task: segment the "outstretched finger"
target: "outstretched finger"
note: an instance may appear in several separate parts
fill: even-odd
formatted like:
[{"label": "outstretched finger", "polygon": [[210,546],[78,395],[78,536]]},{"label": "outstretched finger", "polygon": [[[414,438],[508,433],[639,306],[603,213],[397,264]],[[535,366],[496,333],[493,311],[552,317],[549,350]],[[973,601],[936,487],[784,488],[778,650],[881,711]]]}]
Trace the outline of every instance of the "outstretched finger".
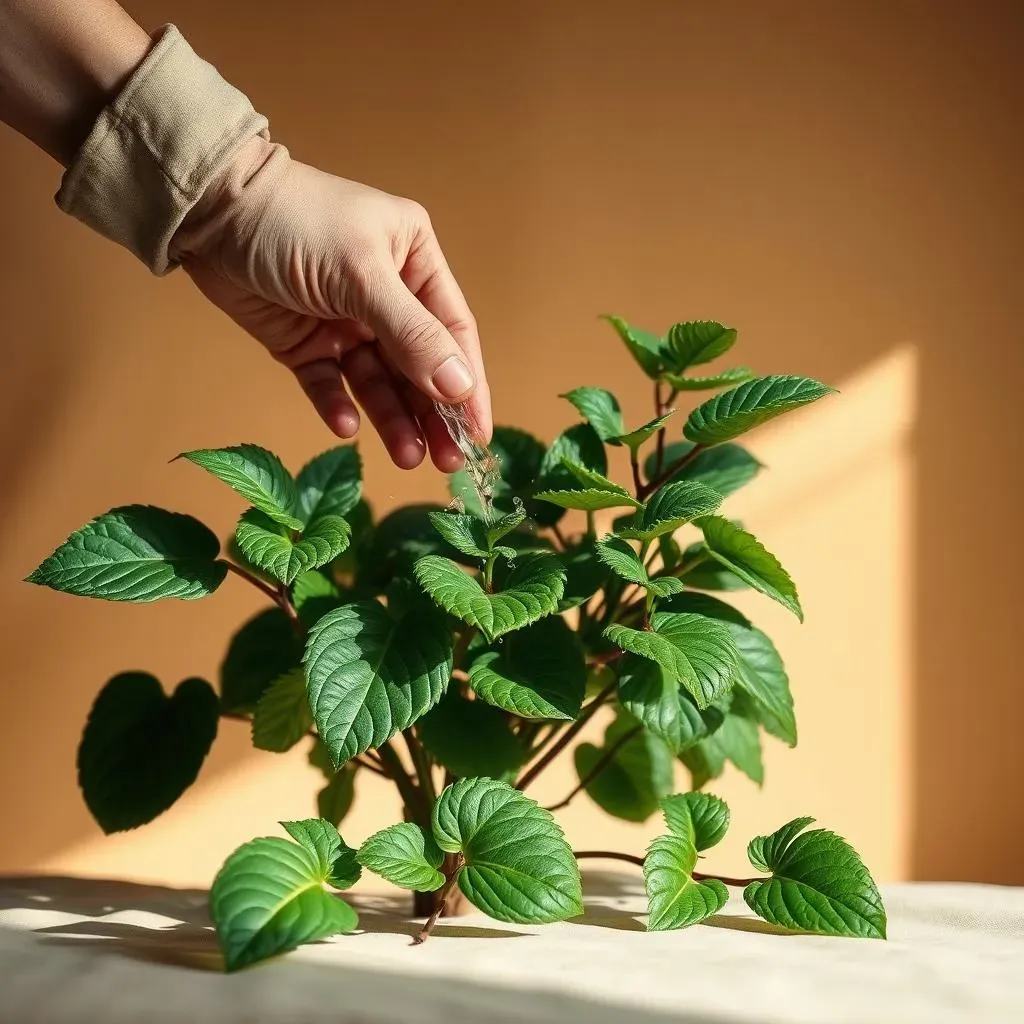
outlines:
[{"label": "outstretched finger", "polygon": [[339,363],[333,359],[319,359],[292,369],[303,390],[324,422],[335,435],[344,439],[351,438],[357,433],[360,421],[359,413],[344,384]]}]

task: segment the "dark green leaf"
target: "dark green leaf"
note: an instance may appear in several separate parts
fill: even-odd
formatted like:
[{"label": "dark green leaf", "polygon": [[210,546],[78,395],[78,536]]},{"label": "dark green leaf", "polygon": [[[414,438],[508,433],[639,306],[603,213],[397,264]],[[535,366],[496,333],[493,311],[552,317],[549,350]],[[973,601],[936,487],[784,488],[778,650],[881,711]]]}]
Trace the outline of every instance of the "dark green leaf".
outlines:
[{"label": "dark green leaf", "polygon": [[658,336],[631,325],[616,316],[606,315],[602,318],[610,323],[647,376],[653,379],[657,378],[663,366],[663,357],[664,341]]},{"label": "dark green leaf", "polygon": [[358,881],[361,874],[361,867],[354,850],[345,844],[333,823],[318,818],[295,821],[284,821],[280,823],[293,839],[313,855],[317,859],[318,873],[333,887],[342,890],[350,888]]},{"label": "dark green leaf", "polygon": [[273,681],[293,668],[301,665],[302,646],[289,619],[281,609],[273,607],[261,612],[246,622],[233,637],[220,671],[221,704],[224,710],[231,713],[243,713],[252,711],[263,694]]},{"label": "dark green leaf", "polygon": [[[703,482],[725,498],[753,479],[763,466],[747,450],[736,444],[722,444],[698,453],[673,479]],[[693,442],[681,441],[666,446],[663,459],[663,468],[669,467],[690,453],[694,446]],[[644,463],[644,472],[648,479],[656,475],[656,454],[651,454]]]},{"label": "dark green leaf", "polygon": [[538,485],[540,490],[556,490],[577,486],[575,477],[563,465],[567,461],[603,475],[607,475],[607,454],[600,437],[588,422],[572,426],[558,436],[544,455],[539,472]]},{"label": "dark green leaf", "polygon": [[297,481],[299,514],[307,525],[324,516],[347,516],[355,507],[360,500],[362,488],[361,475],[361,461],[356,445],[346,445],[333,448],[312,459],[299,473]]},{"label": "dark green leaf", "polygon": [[242,515],[236,530],[236,537],[239,548],[249,561],[284,584],[289,585],[302,573],[329,564],[347,548],[351,537],[350,527],[343,518],[326,515],[315,519],[298,540],[293,540],[288,528],[273,520],[258,509],[250,509]]},{"label": "dark green leaf", "polygon": [[667,336],[669,356],[675,370],[682,371],[693,365],[701,365],[714,360],[731,348],[736,341],[737,331],[712,321],[690,321],[675,324],[670,329]]},{"label": "dark green leaf", "polygon": [[105,833],[129,830],[149,822],[171,806],[195,780],[217,733],[218,702],[211,685],[200,679],[185,679],[168,698],[156,678],[146,673],[129,672],[114,676],[99,693],[85,726],[77,757],[78,781],[89,809]]},{"label": "dark green leaf", "polygon": [[679,759],[692,771],[694,789],[699,789],[708,781],[721,775],[726,761],[730,761],[753,781],[759,785],[763,784],[764,776],[760,735],[756,716],[746,702],[737,702],[735,693],[732,705],[726,713],[721,726],[708,737],[682,752]]},{"label": "dark green leaf", "polygon": [[717,845],[724,837],[729,827],[730,815],[728,805],[718,797],[701,792],[688,792],[667,797],[662,804],[662,810],[670,830],[674,833],[689,839],[695,846],[697,851],[702,851]]},{"label": "dark green leaf", "polygon": [[566,573],[566,581],[563,595],[558,607],[559,612],[577,607],[591,598],[611,578],[608,570],[599,558],[594,541],[589,538],[585,538],[578,544],[556,554]]},{"label": "dark green leaf", "polygon": [[503,778],[517,771],[524,762],[525,751],[511,730],[505,715],[496,707],[481,700],[467,700],[453,688],[442,701],[419,722],[418,732],[423,745],[435,761],[458,777],[484,776],[494,778]]},{"label": "dark green leaf", "polygon": [[427,554],[435,554],[450,558],[463,559],[467,558],[439,536],[429,517],[430,512],[444,512],[443,506],[428,504],[402,506],[383,518],[376,527],[365,555],[360,561],[357,579],[357,586],[381,591],[397,576],[411,576],[417,560]]},{"label": "dark green leaf", "polygon": [[361,864],[393,884],[408,889],[421,892],[435,891],[444,884],[445,878],[439,869],[443,862],[444,855],[431,834],[413,822],[405,822],[388,827],[374,834],[360,848],[357,855]]},{"label": "dark green leaf", "polygon": [[333,774],[327,784],[317,794],[318,815],[338,827],[350,810],[354,801],[355,779],[358,769],[349,763]]},{"label": "dark green leaf", "polygon": [[619,404],[615,396],[605,389],[590,387],[579,387],[560,396],[567,399],[579,412],[582,417],[594,428],[601,440],[606,442],[612,438],[616,438],[625,433],[625,429]]},{"label": "dark green leaf", "polygon": [[257,703],[252,724],[252,738],[254,747],[273,752],[283,752],[288,750],[302,739],[311,729],[313,722],[306,691],[305,676],[300,666],[290,670],[272,683]]},{"label": "dark green leaf", "polygon": [[722,565],[711,558],[703,542],[697,542],[687,547],[683,555],[683,561],[693,567],[683,573],[679,577],[686,587],[697,590],[729,592],[748,589],[748,584]]},{"label": "dark green leaf", "polygon": [[722,495],[702,483],[693,481],[680,481],[667,484],[654,493],[625,525],[616,530],[622,537],[648,542],[663,534],[671,533],[686,524],[716,511],[722,502]]},{"label": "dark green leaf", "polygon": [[649,846],[644,862],[644,877],[648,900],[648,930],[654,931],[678,929],[693,925],[720,911],[729,900],[727,887],[719,879],[694,880],[692,874],[697,862],[697,851],[691,838],[673,834],[657,837]]}]

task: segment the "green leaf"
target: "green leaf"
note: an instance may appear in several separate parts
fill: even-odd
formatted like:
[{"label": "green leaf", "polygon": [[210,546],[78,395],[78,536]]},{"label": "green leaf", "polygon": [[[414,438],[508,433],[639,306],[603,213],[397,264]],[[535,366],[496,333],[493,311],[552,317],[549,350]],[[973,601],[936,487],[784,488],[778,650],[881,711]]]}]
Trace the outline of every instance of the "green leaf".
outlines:
[{"label": "green leaf", "polygon": [[312,459],[299,473],[297,481],[299,515],[307,525],[325,516],[345,517],[352,511],[360,500],[362,489],[362,472],[361,461],[356,445],[346,445],[333,448]]},{"label": "green leaf", "polygon": [[194,518],[150,506],[135,505],[116,508],[92,521],[74,533],[49,557],[27,577],[27,581],[75,595],[115,601],[148,602],[164,598],[195,599],[211,594],[219,587],[227,572],[226,564],[216,560],[220,549],[219,539],[207,527]]},{"label": "green leaf", "polygon": [[718,516],[707,516],[699,520],[698,525],[704,533],[705,543],[712,558],[763,594],[775,600],[794,613],[802,623],[803,614],[795,586],[790,576],[775,556],[765,549],[758,539],[726,519]]},{"label": "green leaf", "polygon": [[469,671],[470,685],[482,700],[521,718],[573,720],[579,712],[584,695],[587,673],[583,653],[573,633],[561,618],[552,616],[507,637],[499,648],[485,651],[474,660]]},{"label": "green leaf", "polygon": [[477,559],[489,558],[489,544],[485,522],[473,515],[444,511],[429,511],[428,516],[435,529],[448,543],[463,553]]},{"label": "green leaf", "polygon": [[665,485],[653,494],[625,525],[617,531],[621,537],[648,542],[661,535],[674,532],[682,526],[716,511],[722,502],[722,496],[704,484],[692,481],[680,481]]},{"label": "green leaf", "polygon": [[403,822],[384,829],[374,834],[359,848],[357,856],[360,863],[386,880],[400,887],[420,892],[436,891],[445,883],[445,877],[439,869],[443,862],[444,855],[431,834],[413,822]]},{"label": "green leaf", "polygon": [[499,920],[517,923],[545,923],[575,917],[583,912],[580,876],[574,855],[554,817],[532,800],[505,783],[489,779],[464,779],[444,789],[433,809],[433,836],[443,851],[463,854],[465,862],[458,874],[459,889],[474,906]]},{"label": "green leaf", "polygon": [[440,607],[468,623],[477,626],[489,640],[525,626],[555,611],[564,591],[565,574],[558,561],[552,554],[534,553],[521,556],[509,574],[501,592],[487,594],[479,583],[446,559],[436,556],[426,556],[418,561],[415,568],[416,579]]},{"label": "green leaf", "polygon": [[443,621],[426,602],[419,601],[397,612],[371,600],[342,606],[322,618],[310,632],[304,659],[309,700],[318,731],[336,766],[372,747],[378,746],[422,716],[441,699],[450,677],[453,657],[450,634]]},{"label": "green leaf", "polygon": [[647,729],[663,740],[674,753],[679,753],[709,735],[722,724],[723,716],[715,706],[700,712],[685,692],[681,690],[677,680],[660,665],[645,658],[630,656],[619,676],[619,699],[624,708],[644,724]]},{"label": "green leaf", "polygon": [[356,582],[357,587],[381,591],[397,576],[411,576],[416,561],[426,554],[436,554],[451,558],[466,558],[439,535],[429,517],[430,513],[444,511],[442,506],[431,504],[417,504],[400,507],[382,519],[374,532],[364,558],[360,560]]},{"label": "green leaf", "polygon": [[[499,463],[499,477],[495,484],[493,494],[493,509],[501,516],[515,511],[514,499],[518,497],[525,502],[528,516],[535,519],[538,508],[529,498],[538,475],[545,449],[541,442],[528,433],[516,428],[499,426],[494,429],[490,450]],[[487,518],[468,471],[463,468],[449,478],[449,489],[452,496],[463,500],[466,511],[483,519]],[[540,506],[541,513],[551,511]]]},{"label": "green leaf", "polygon": [[244,444],[220,449],[202,449],[182,453],[176,458],[183,458],[206,470],[275,521],[290,529],[299,530],[305,525],[299,515],[299,492],[292,477],[275,454],[257,445]]},{"label": "green leaf", "polygon": [[281,609],[273,607],[261,612],[246,622],[233,637],[220,671],[221,704],[224,711],[231,713],[245,713],[253,710],[270,684],[291,669],[301,665],[302,646],[289,619]]},{"label": "green leaf", "polygon": [[578,410],[580,414],[594,429],[603,442],[626,433],[618,401],[608,390],[594,387],[580,387],[558,396],[565,398]]},{"label": "green leaf", "polygon": [[603,475],[607,475],[607,453],[599,435],[589,423],[581,423],[569,428],[557,437],[545,454],[541,463],[538,479],[538,489],[543,490],[553,490],[576,487],[576,479],[565,467],[564,462],[576,464]]},{"label": "green leaf", "polygon": [[744,898],[750,908],[763,919],[786,928],[825,934],[884,939],[886,935],[886,912],[876,884],[856,851],[841,837],[825,828],[799,834],[814,818],[798,818],[770,836],[758,836],[749,844],[748,853],[755,868],[772,872],[772,878],[751,882],[744,891]]},{"label": "green leaf", "polygon": [[[661,739],[642,728],[637,732],[638,721],[627,713],[620,713],[606,730],[602,747],[587,743],[579,744],[574,753],[576,771],[581,780],[587,778],[612,747],[621,743],[611,759],[586,785],[586,792],[603,810],[615,817],[641,823],[657,810],[661,801],[673,789],[673,764],[671,752]],[[630,739],[623,741],[623,736],[635,733]]]},{"label": "green leaf", "polygon": [[515,507],[514,511],[502,517],[492,524],[485,524],[485,529],[488,546],[492,546],[522,525],[526,519],[526,512],[524,504],[520,501],[513,499]]},{"label": "green leaf", "polygon": [[669,356],[676,370],[682,371],[693,365],[700,365],[712,361],[730,349],[736,341],[737,331],[712,321],[690,321],[675,324],[669,330],[667,337]]},{"label": "green leaf", "polygon": [[236,531],[238,546],[249,561],[288,586],[302,573],[329,564],[347,548],[351,537],[350,527],[344,519],[336,516],[323,516],[313,521],[299,539],[293,541],[289,530],[257,509],[250,509],[241,516]]},{"label": "green leaf", "polygon": [[722,724],[706,739],[683,751],[679,758],[691,771],[694,789],[700,789],[708,780],[721,776],[727,759],[759,786],[763,784],[764,776],[760,735],[757,720],[750,707],[744,702],[737,702],[735,692],[732,704],[726,712]]},{"label": "green leaf", "polygon": [[743,366],[739,366],[722,371],[717,374],[706,376],[685,376],[680,374],[664,373],[661,378],[678,391],[711,390],[726,387],[731,387],[752,379],[756,376],[750,368]]},{"label": "green leaf", "polygon": [[730,824],[730,813],[727,803],[715,796],[697,791],[668,796],[662,803],[662,811],[671,832],[689,839],[699,852],[717,845],[724,837]]},{"label": "green leaf", "polygon": [[229,972],[308,943],[342,932],[351,932],[358,926],[358,919],[354,910],[340,898],[325,892],[321,885],[328,880],[316,856],[304,847],[277,837],[253,839],[232,853],[217,874],[210,892],[210,911]]},{"label": "green leaf", "polygon": [[300,617],[307,626],[312,626],[320,618],[344,602],[341,589],[326,575],[316,570],[307,570],[296,578],[291,591],[292,601]]},{"label": "green leaf", "polygon": [[692,564],[691,568],[678,577],[688,589],[727,592],[749,589],[749,585],[729,570],[711,558],[703,542],[697,542],[688,546],[683,554],[683,561]]},{"label": "green leaf", "polygon": [[541,491],[535,496],[538,500],[550,502],[564,508],[592,511],[607,508],[624,506],[639,507],[639,502],[624,488],[602,475],[565,460],[563,464],[576,480],[575,486],[566,489]]},{"label": "green leaf", "polygon": [[342,890],[350,888],[360,879],[361,867],[355,851],[346,845],[332,823],[319,818],[294,821],[284,821],[280,823],[293,839],[317,858],[318,871],[332,887]]},{"label": "green leaf", "polygon": [[525,752],[512,730],[504,714],[496,707],[481,700],[467,700],[453,688],[442,701],[419,722],[418,731],[421,742],[435,761],[458,777],[485,776],[493,778],[502,778],[518,770],[524,762]]},{"label": "green leaf", "polygon": [[626,541],[611,533],[596,545],[598,556],[618,577],[645,587],[649,581],[649,575],[637,552]]},{"label": "green leaf", "polygon": [[306,691],[305,675],[299,666],[278,677],[263,694],[256,706],[252,727],[252,739],[254,747],[273,752],[285,752],[301,740],[311,729],[313,722]]},{"label": "green leaf", "polygon": [[317,808],[320,817],[338,826],[349,812],[354,802],[356,769],[351,763],[344,766],[331,776],[326,786],[317,793]]},{"label": "green leaf", "polygon": [[726,392],[716,395],[692,411],[684,428],[685,437],[693,442],[712,445],[731,440],[754,427],[788,411],[811,403],[835,391],[811,379],[793,376],[768,376],[756,378]]},{"label": "green leaf", "polygon": [[558,607],[559,612],[577,607],[588,600],[610,580],[609,572],[599,558],[594,541],[590,538],[585,538],[578,544],[556,554],[566,573],[566,581],[563,595]]},{"label": "green leaf", "polygon": [[616,446],[625,446],[635,451],[661,429],[666,422],[674,415],[676,410],[674,409],[649,421],[642,426],[630,432],[606,439],[607,443]]},{"label": "green leaf", "polygon": [[647,376],[653,379],[657,378],[662,368],[664,343],[659,336],[631,325],[617,316],[605,315],[603,319],[610,323]]},{"label": "green leaf", "polygon": [[649,846],[644,862],[644,877],[648,900],[648,930],[655,931],[678,929],[693,925],[720,911],[728,903],[729,895],[726,886],[719,879],[694,880],[692,874],[697,862],[697,851],[691,838],[673,834],[657,837]]},{"label": "green leaf", "polygon": [[158,680],[147,673],[129,672],[117,675],[107,682],[95,701],[84,730],[77,757],[78,780],[87,806],[105,833],[129,830],[151,821],[173,804],[196,779],[217,732],[219,703],[210,684],[196,678],[184,680],[168,698]]},{"label": "green leaf", "polygon": [[616,624],[607,628],[603,635],[622,649],[657,662],[687,689],[701,709],[728,693],[737,667],[738,653],[732,636],[723,624],[696,614],[658,612],[651,619],[651,630],[638,630]]},{"label": "green leaf", "polygon": [[[762,468],[762,464],[740,445],[730,443],[721,445],[699,452],[673,479],[680,480],[698,481],[710,487],[725,498],[753,479]],[[667,468],[690,453],[694,447],[693,442],[682,441],[666,445],[663,460],[663,468]],[[648,480],[656,475],[657,459],[656,453],[648,457],[644,465],[644,472]]]}]

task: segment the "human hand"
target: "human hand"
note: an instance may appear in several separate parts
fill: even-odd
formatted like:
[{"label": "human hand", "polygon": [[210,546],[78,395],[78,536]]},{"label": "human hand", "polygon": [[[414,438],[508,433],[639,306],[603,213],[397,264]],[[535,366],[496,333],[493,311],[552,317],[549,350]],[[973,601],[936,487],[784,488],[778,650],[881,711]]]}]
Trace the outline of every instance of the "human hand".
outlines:
[{"label": "human hand", "polygon": [[462,465],[462,456],[434,407],[434,401],[460,404],[478,441],[489,440],[492,426],[489,394],[475,321],[444,257],[425,211],[417,204],[293,161],[284,148],[257,137],[244,145],[176,233],[171,250],[203,293],[292,371],[325,423],[338,437],[352,438],[361,422],[352,395],[362,407],[398,467],[414,468],[428,450],[437,469],[450,473]]}]

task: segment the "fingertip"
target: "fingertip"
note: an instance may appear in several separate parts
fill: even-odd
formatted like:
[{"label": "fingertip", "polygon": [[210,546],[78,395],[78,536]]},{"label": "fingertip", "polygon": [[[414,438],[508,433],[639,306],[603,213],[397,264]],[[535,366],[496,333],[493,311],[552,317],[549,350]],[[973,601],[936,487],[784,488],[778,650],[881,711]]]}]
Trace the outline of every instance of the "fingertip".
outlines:
[{"label": "fingertip", "polygon": [[422,438],[407,435],[388,441],[386,446],[394,464],[402,469],[409,470],[414,469],[422,463],[426,453],[426,446]]},{"label": "fingertip", "polygon": [[464,457],[458,449],[453,447],[447,447],[439,450],[432,451],[432,462],[439,471],[445,474],[452,474],[463,468],[465,461]]},{"label": "fingertip", "polygon": [[357,435],[360,424],[360,416],[354,407],[336,409],[329,424],[337,437],[344,439],[350,439]]}]

